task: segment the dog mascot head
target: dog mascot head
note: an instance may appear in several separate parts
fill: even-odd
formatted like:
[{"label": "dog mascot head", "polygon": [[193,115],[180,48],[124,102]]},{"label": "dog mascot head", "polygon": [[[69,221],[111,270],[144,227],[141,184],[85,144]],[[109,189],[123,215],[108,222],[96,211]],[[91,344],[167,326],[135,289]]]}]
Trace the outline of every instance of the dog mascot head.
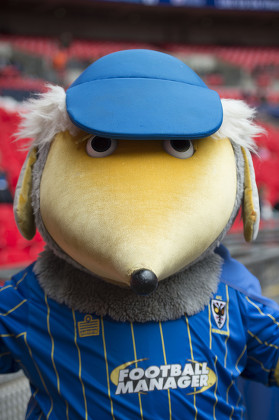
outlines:
[{"label": "dog mascot head", "polygon": [[131,50],[114,53],[100,59],[85,70],[66,92],[61,87],[49,86],[48,92],[30,101],[21,126],[20,136],[33,138],[16,190],[14,209],[17,224],[24,237],[31,240],[37,227],[48,247],[36,264],[36,270],[41,284],[50,296],[76,309],[111,315],[114,319],[146,321],[152,319],[175,319],[185,312],[192,314],[201,310],[217,287],[221,264],[219,256],[214,251],[229,230],[241,206],[244,222],[244,234],[247,242],[256,238],[259,224],[259,206],[252,161],[250,153],[255,147],[252,138],[261,131],[252,121],[255,112],[241,101],[221,100],[216,92],[209,89],[191,69],[175,58],[162,53],[145,50]]}]

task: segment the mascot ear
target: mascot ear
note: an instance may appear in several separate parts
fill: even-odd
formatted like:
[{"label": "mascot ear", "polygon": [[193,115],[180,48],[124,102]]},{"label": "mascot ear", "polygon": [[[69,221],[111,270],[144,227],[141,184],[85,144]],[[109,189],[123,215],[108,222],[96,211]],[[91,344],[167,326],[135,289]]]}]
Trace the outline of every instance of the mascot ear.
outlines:
[{"label": "mascot ear", "polygon": [[15,192],[14,209],[15,220],[22,235],[27,239],[32,239],[35,234],[36,229],[31,201],[32,181],[32,168],[37,158],[37,154],[45,145],[50,144],[57,133],[68,130],[72,135],[76,135],[78,131],[77,127],[72,124],[67,113],[66,106],[66,95],[64,89],[58,86],[54,86],[47,84],[45,93],[40,94],[37,98],[32,98],[24,105],[24,109],[21,114],[21,121],[17,135],[17,139],[33,139],[30,150],[21,171]]},{"label": "mascot ear", "polygon": [[14,214],[17,225],[19,230],[24,237],[29,240],[33,238],[35,234],[36,230],[34,217],[33,210],[31,203],[32,177],[32,168],[36,160],[36,148],[32,148],[28,154],[25,161],[20,174],[17,185],[15,193],[14,204]]},{"label": "mascot ear", "polygon": [[260,218],[259,200],[255,177],[254,169],[250,151],[256,151],[257,148],[253,138],[265,133],[264,129],[253,121],[255,116],[255,109],[251,108],[244,102],[240,100],[222,99],[223,115],[223,122],[218,132],[214,134],[215,139],[229,138],[235,144],[241,147],[244,161],[244,190],[242,206],[242,212],[244,223],[244,238],[248,242],[256,239],[258,233]]},{"label": "mascot ear", "polygon": [[259,198],[258,191],[255,179],[255,176],[253,164],[250,152],[246,148],[242,147],[241,148],[244,160],[244,189],[242,207],[242,214],[244,226],[244,237],[247,242],[249,242],[256,239],[259,230],[260,214]]}]

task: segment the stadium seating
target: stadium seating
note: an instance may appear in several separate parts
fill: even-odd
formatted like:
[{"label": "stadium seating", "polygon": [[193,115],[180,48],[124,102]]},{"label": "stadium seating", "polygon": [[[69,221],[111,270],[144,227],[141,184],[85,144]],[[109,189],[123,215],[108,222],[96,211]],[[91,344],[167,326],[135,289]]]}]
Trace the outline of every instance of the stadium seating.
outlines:
[{"label": "stadium seating", "polygon": [[[43,248],[43,242],[38,233],[35,237],[32,241],[25,240],[18,231],[13,215],[13,209],[11,204],[0,203],[0,267],[4,268],[7,267],[25,265],[35,260],[38,254]],[[8,111],[0,107],[0,121],[1,131],[0,154],[0,168],[6,172],[8,181],[12,195],[14,192],[20,170],[25,158],[26,153],[19,150],[23,145],[20,143],[13,142],[13,134],[16,132],[19,121],[19,117],[16,111]]]},{"label": "stadium seating", "polygon": [[[68,58],[74,58],[93,61],[104,55],[124,49],[129,49],[150,48],[150,46],[144,43],[126,42],[93,41],[80,40],[75,40],[66,48],[62,49],[67,52]],[[60,49],[59,43],[52,39],[40,37],[8,36],[0,36],[0,42],[8,42],[16,49],[23,52],[51,58],[55,56]]]},{"label": "stadium seating", "polygon": [[195,53],[206,54],[212,54],[224,61],[240,67],[248,71],[252,71],[259,66],[279,66],[279,48],[243,47],[224,46],[204,45],[199,46],[193,45],[181,45],[169,44],[164,47],[169,51],[175,54],[188,55]]},{"label": "stadium seating", "polygon": [[[178,54],[189,55],[195,53],[212,54],[225,61],[241,68],[251,71],[260,66],[279,66],[279,48],[272,47],[268,48],[254,47],[241,47],[209,45],[189,45],[165,44],[161,48],[174,54]],[[94,41],[90,40],[73,40],[67,48],[64,48],[69,58],[75,58],[92,61],[97,59],[102,56],[122,49],[145,48],[152,48],[152,45],[143,43],[129,42]],[[20,51],[46,57],[52,58],[60,48],[58,42],[50,38],[38,37],[16,36],[0,36],[0,42],[8,42],[15,48]]]}]

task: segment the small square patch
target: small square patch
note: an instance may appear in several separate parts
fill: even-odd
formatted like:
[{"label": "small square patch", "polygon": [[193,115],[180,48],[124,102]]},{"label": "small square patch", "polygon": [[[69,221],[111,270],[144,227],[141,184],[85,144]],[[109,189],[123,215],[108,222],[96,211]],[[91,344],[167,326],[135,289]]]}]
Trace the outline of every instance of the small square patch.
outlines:
[{"label": "small square patch", "polygon": [[84,321],[82,321],[78,322],[78,327],[79,337],[81,337],[98,336],[100,332],[100,323],[99,319],[93,319],[91,315],[90,316],[89,314],[84,317]]}]

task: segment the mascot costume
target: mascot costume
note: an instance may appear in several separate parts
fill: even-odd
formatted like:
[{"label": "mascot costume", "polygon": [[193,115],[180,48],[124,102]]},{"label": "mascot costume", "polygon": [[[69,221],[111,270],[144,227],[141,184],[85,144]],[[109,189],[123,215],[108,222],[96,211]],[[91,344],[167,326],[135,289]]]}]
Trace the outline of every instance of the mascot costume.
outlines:
[{"label": "mascot costume", "polygon": [[37,261],[6,283],[0,293],[0,367],[2,372],[11,372],[22,368],[30,381],[32,395],[27,410],[27,419],[75,420],[140,419],[150,420],[211,419],[242,419],[244,408],[235,382],[239,375],[270,385],[279,385],[279,312],[276,303],[246,292],[255,279],[241,264],[234,260],[220,243],[230,228],[242,205],[245,240],[250,241],[256,238],[259,222],[258,197],[250,151],[256,148],[252,138],[261,131],[252,121],[254,112],[241,101],[221,100],[216,92],[209,89],[195,73],[178,59],[159,52],[144,50],[130,50],[111,54],[100,59],[87,68],[65,93],[61,87],[53,86],[37,99],[31,100],[21,126],[20,137],[33,139],[19,179],[14,202],[14,211],[18,227],[25,238],[31,239],[37,228],[48,245]]}]

